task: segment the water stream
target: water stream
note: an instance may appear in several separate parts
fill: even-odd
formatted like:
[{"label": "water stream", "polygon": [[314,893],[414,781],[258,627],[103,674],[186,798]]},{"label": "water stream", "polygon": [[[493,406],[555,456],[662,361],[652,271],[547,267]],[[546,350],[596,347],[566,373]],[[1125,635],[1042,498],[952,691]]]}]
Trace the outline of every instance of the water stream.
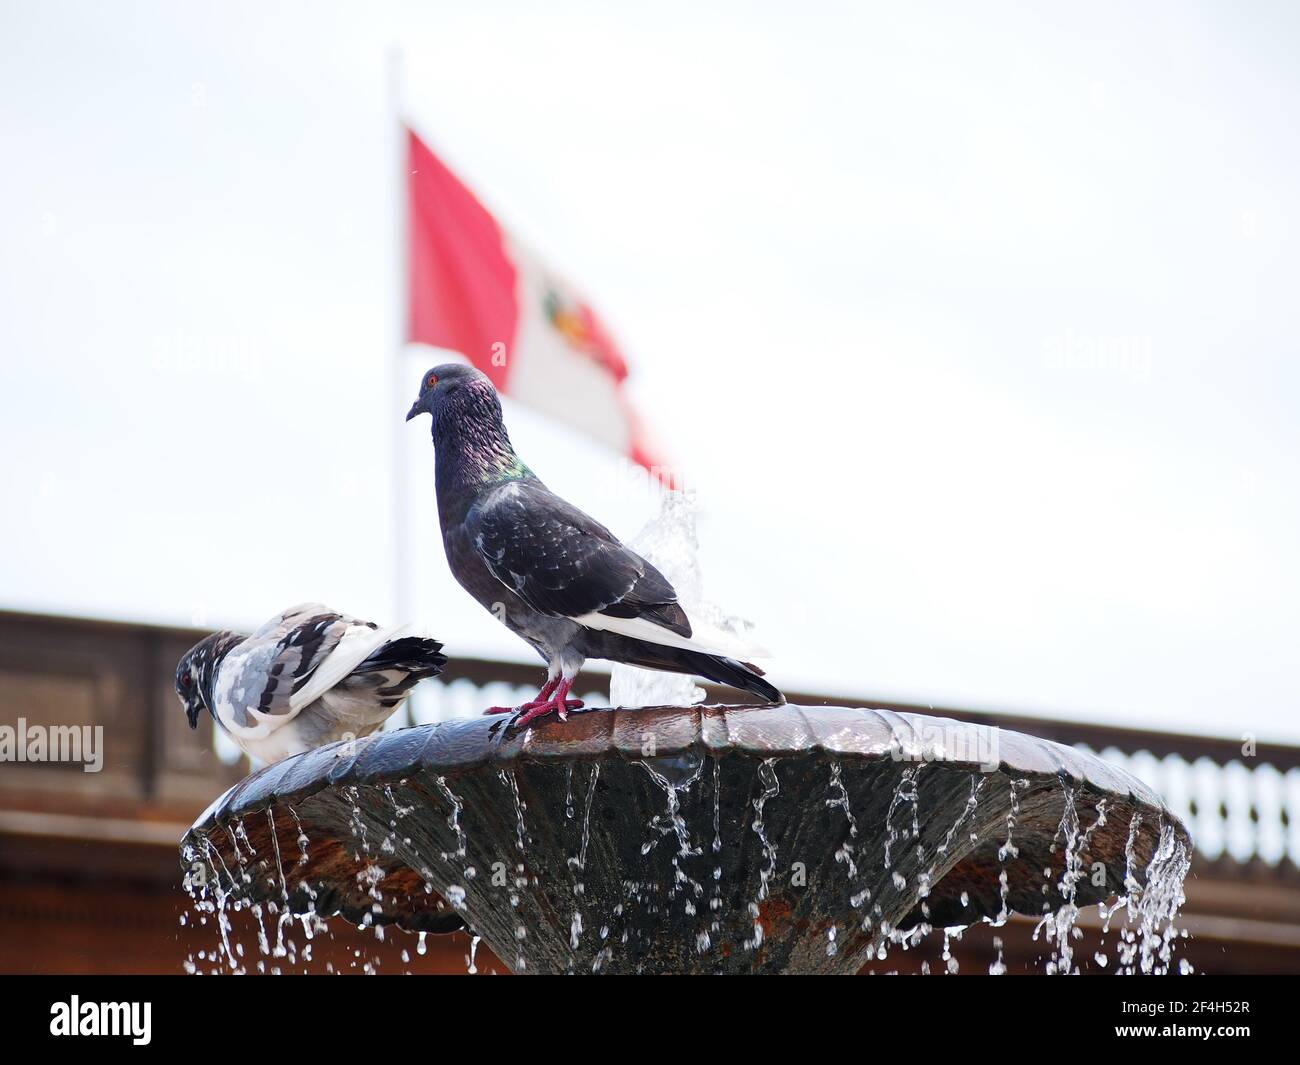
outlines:
[{"label": "water stream", "polygon": [[[891,792],[879,797],[882,825],[873,832],[854,805],[864,796],[856,763],[837,759],[824,763],[819,804],[834,819],[825,872],[815,886],[835,914],[816,931],[828,960],[869,947],[859,960],[882,973],[894,952],[925,951],[922,972],[957,973],[956,944],[978,933],[989,946],[988,973],[1008,972],[1002,927],[1012,921],[1011,892],[1024,878],[1020,817],[1025,797],[1055,787],[1060,812],[1049,865],[1040,870],[1042,908],[1031,933],[1044,947],[1040,971],[1052,974],[1100,971],[1139,974],[1191,971],[1175,954],[1183,935],[1176,922],[1191,855],[1172,824],[1103,797],[1082,803],[1075,782],[1009,779],[972,771],[951,782],[943,808],[927,808],[932,767],[909,765],[895,775]],[[790,806],[808,799],[783,787],[783,758],[753,761],[744,818],[723,817],[723,762],[715,757],[685,755],[634,762],[658,800],[647,813],[637,867],[621,870],[618,896],[591,898],[591,860],[610,861],[609,812],[596,813],[602,765],[568,766],[554,808],[533,814],[513,770],[499,773],[510,857],[503,894],[516,916],[508,958],[515,972],[529,971],[530,922],[545,886],[531,870],[534,820],[564,841],[568,900],[564,932],[571,954],[569,971],[604,971],[628,952],[645,951],[668,920],[691,927],[687,949],[702,959],[766,952],[773,934],[788,934],[788,926],[773,926],[768,904],[790,905],[786,870],[809,856],[781,849]],[[340,949],[340,918],[316,914],[319,885],[303,879],[317,847],[305,807],[277,806],[250,820],[236,820],[197,838],[185,853],[193,909],[181,922],[187,934],[212,934],[212,942],[184,959],[186,972],[380,971],[412,970],[429,949],[425,938],[387,924],[390,908],[406,904],[383,888],[395,863],[418,870],[424,889],[469,918],[500,896],[473,893],[475,840],[483,825],[448,779],[439,775],[422,788],[408,783],[340,786],[338,809],[355,880],[355,896],[368,904],[355,926],[372,945]],[[997,826],[988,850],[998,863],[997,902],[971,928],[933,921],[931,909],[952,857],[977,844],[980,824]],[[1094,911],[1079,899],[1080,888],[1099,874],[1090,849],[1099,831],[1126,831],[1125,863],[1109,874],[1123,889]],[[892,892],[912,901],[917,924],[894,928],[882,904]],[[465,972],[483,971],[477,936],[465,955]],[[1143,863],[1138,839],[1155,837],[1154,853]],[[748,856],[735,884],[725,880],[740,855]],[[740,930],[728,918],[728,899],[736,899]],[[435,799],[441,812],[431,821],[422,808]],[[322,939],[331,944],[327,959],[320,959]],[[984,813],[989,801],[1000,802],[998,813]],[[875,883],[890,889],[873,898]]]}]

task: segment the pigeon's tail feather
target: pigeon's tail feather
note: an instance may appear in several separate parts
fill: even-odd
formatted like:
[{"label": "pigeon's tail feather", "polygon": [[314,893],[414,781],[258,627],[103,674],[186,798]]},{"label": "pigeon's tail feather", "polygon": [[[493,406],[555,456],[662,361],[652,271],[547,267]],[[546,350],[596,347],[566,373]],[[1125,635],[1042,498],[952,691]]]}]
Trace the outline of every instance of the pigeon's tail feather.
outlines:
[{"label": "pigeon's tail feather", "polygon": [[778,689],[763,679],[763,671],[752,664],[724,656],[648,643],[643,641],[629,641],[635,649],[631,654],[623,653],[616,660],[646,668],[691,674],[750,693],[770,703],[782,703],[786,700]]},{"label": "pigeon's tail feather", "polygon": [[696,674],[716,682],[729,685],[757,696],[771,703],[781,703],[785,701],[783,694],[773,685],[762,679],[762,671],[752,664],[719,655],[713,655],[697,652],[678,652],[691,660],[691,667]]},{"label": "pigeon's tail feather", "polygon": [[397,671],[406,675],[413,682],[438,675],[447,661],[446,656],[441,654],[442,644],[432,638],[408,636],[388,641],[376,650],[356,667],[354,673]]}]

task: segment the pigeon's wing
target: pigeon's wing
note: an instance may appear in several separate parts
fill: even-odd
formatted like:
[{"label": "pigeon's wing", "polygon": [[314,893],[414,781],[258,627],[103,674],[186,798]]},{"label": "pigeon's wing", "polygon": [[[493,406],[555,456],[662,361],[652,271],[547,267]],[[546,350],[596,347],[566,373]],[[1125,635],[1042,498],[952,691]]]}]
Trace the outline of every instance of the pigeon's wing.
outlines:
[{"label": "pigeon's wing", "polygon": [[465,525],[469,538],[494,576],[538,611],[551,616],[566,617],[586,627],[665,646],[744,659],[769,656],[767,650],[738,635],[687,616],[668,580],[650,563],[620,543],[604,526],[537,483],[511,482],[486,493],[467,513]]},{"label": "pigeon's wing", "polygon": [[289,608],[269,619],[253,633],[250,639],[257,640],[273,637],[277,640],[313,620],[328,617],[341,620],[344,616],[317,602],[306,602]]},{"label": "pigeon's wing", "polygon": [[670,583],[650,563],[620,543],[605,527],[537,483],[510,482],[485,494],[469,511],[464,522],[470,539],[493,575],[537,611],[551,616],[575,619],[594,614],[612,618],[642,618],[650,625],[690,638],[691,626]]},{"label": "pigeon's wing", "polygon": [[271,619],[225,657],[216,676],[213,711],[230,732],[245,739],[263,738],[297,715],[301,710],[349,675],[356,667],[396,632],[333,611],[312,602],[286,611]]}]

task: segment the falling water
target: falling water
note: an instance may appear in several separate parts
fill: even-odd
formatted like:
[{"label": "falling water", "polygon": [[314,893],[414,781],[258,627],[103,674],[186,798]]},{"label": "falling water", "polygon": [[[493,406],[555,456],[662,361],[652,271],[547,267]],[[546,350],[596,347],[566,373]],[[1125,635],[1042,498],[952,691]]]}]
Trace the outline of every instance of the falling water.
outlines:
[{"label": "falling water", "polygon": [[777,852],[775,846],[767,836],[764,821],[764,807],[768,800],[779,794],[779,782],[775,772],[776,758],[768,758],[761,762],[758,773],[762,790],[758,797],[753,800],[754,816],[751,826],[759,841],[767,863],[759,870],[759,884],[756,898],[750,904],[749,908],[753,923],[753,936],[742,944],[748,950],[756,950],[762,945],[764,934],[759,903],[768,897],[770,881],[776,870]]},{"label": "falling water", "polygon": [[848,793],[842,778],[840,763],[832,761],[830,765],[830,783],[828,789],[831,794],[825,801],[826,807],[843,809],[848,829],[848,837],[836,851],[834,857],[836,862],[845,865],[850,884],[856,879],[857,869],[853,857],[858,831],[856,820],[852,811]]},{"label": "falling water", "polygon": [[[583,920],[580,906],[586,891],[582,875],[586,867],[587,853],[590,836],[590,821],[600,770],[600,764],[593,761],[589,775],[577,854],[568,858],[567,863],[573,878],[573,887],[575,906],[570,919],[570,949],[577,951],[583,930]],[[572,790],[572,764],[568,768],[566,808],[571,809],[573,801]]]},{"label": "falling water", "polygon": [[[675,835],[678,843],[677,857],[692,857],[703,853],[700,849],[692,846],[685,821],[681,814],[681,794],[687,791],[700,777],[704,761],[696,756],[680,756],[670,759],[644,760],[637,763],[665,793],[667,801],[666,821],[656,813],[648,826],[662,837],[669,834]],[[647,854],[657,845],[658,839],[651,837],[641,848],[642,855]]]},{"label": "falling water", "polygon": [[269,830],[272,842],[276,867],[278,874],[281,903],[277,917],[277,933],[274,957],[285,957],[288,952],[285,946],[285,925],[292,920],[286,876],[284,871],[272,807],[268,807],[266,812]]},{"label": "falling water", "polygon": [[[1076,901],[1078,880],[1082,875],[1082,851],[1087,837],[1080,837],[1080,826],[1073,787],[1070,782],[1063,780],[1063,811],[1052,847],[1053,852],[1063,849],[1063,873],[1057,888],[1062,903],[1054,908],[1049,898],[1043,901],[1044,915],[1033,932],[1034,940],[1043,931],[1048,942],[1054,946],[1047,964],[1047,973],[1069,975],[1073,968],[1073,945],[1071,940],[1078,914]],[[1094,830],[1104,819],[1104,811],[1099,811],[1098,821],[1093,825]],[[1044,870],[1045,876],[1050,875],[1050,870]]]},{"label": "falling water", "polygon": [[714,864],[712,869],[713,893],[708,905],[712,916],[709,926],[710,940],[720,932],[723,907],[721,854],[722,850],[721,825],[721,759],[716,757],[712,761],[712,813],[713,835],[711,850],[714,857]]},{"label": "falling water", "polygon": [[[440,857],[445,861],[450,861],[454,858],[459,862],[463,862],[467,855],[467,838],[459,822],[464,808],[461,799],[451,790],[444,776],[436,776],[435,781],[436,788],[449,804],[451,811],[446,820],[448,827],[452,829],[456,842],[456,850],[451,853],[443,852]],[[522,841],[522,813],[520,813],[520,829]],[[521,841],[520,849],[523,849]]]},{"label": "falling water", "polygon": [[590,835],[590,824],[592,808],[600,773],[600,763],[593,763],[591,769],[589,780],[582,824],[581,847],[579,857],[579,869],[586,869],[586,857]]},{"label": "falling water", "polygon": [[[683,944],[695,954],[729,957],[722,922],[722,876],[728,864],[721,804],[722,760],[688,755],[637,761],[663,802],[648,818],[647,870],[627,869],[620,899],[587,900],[594,803],[602,766],[592,761],[586,780],[574,780],[572,764],[550,813],[564,829],[573,904],[560,931],[572,953],[571,970],[604,971],[626,950],[643,950],[678,906],[689,918],[708,907]],[[950,816],[937,825],[925,764],[902,768],[892,793],[879,798],[885,816],[879,830],[886,879],[913,893],[916,924],[900,931],[864,885],[880,878],[879,858],[865,862],[868,834],[849,800],[853,769],[832,759],[820,803],[832,817],[834,859],[847,876],[857,917],[825,921],[817,933],[826,959],[849,959],[862,950],[859,919],[878,960],[931,943],[936,953],[923,965],[937,973],[955,973],[962,928],[931,919],[930,908],[953,855],[973,841],[980,810],[995,799],[1007,808],[988,852],[998,858],[998,913],[979,922],[998,927],[1010,918],[1013,882],[1023,892],[1021,808],[1032,782],[976,773],[944,784]],[[1095,835],[1125,825],[1125,811],[1104,798],[1091,803],[1074,781],[1032,783],[1036,818],[1047,787],[1057,788],[1060,813],[1043,882],[1043,908],[1033,932],[1051,947],[1045,971],[1064,974],[1086,968],[1131,973],[1190,971],[1174,954],[1181,935],[1175,923],[1190,858],[1175,825],[1152,814],[1129,813],[1121,898],[1101,908],[1103,941],[1082,951],[1080,920]],[[281,964],[304,968],[312,963],[311,939],[328,926],[314,911],[312,887],[300,877],[309,866],[313,847],[298,811],[287,804],[266,810],[264,823],[251,815],[194,835],[185,857],[211,872],[186,878],[195,902],[193,927],[213,930],[215,943],[185,959],[185,971],[278,971]],[[387,917],[386,879],[403,818],[417,814],[423,792],[386,785],[339,786],[339,820],[355,851],[357,889],[371,905],[358,924],[382,946]],[[757,843],[757,880],[747,907],[749,920],[731,943],[755,955],[775,933],[764,902],[775,892],[785,907],[792,899],[776,881],[783,822],[772,822],[773,803],[782,793],[775,756],[756,766],[748,827]],[[499,773],[514,809],[515,877],[507,886],[515,913],[514,969],[527,971],[524,892],[540,887],[529,869],[528,808],[514,771]],[[440,858],[456,871],[469,861],[464,802],[441,776],[426,783],[446,805]],[[425,871],[426,887],[472,918],[479,904],[464,888]],[[991,975],[1009,971],[1002,935],[989,934]],[[359,948],[346,963],[359,972],[380,972],[382,956]],[[287,867],[277,828],[296,833],[299,858]],[[426,950],[423,934],[412,951],[400,950],[403,964]],[[476,936],[466,958],[467,972],[478,972]],[[419,856],[409,835],[401,840],[407,864]],[[381,839],[378,817],[396,831]],[[654,871],[671,864],[671,882]],[[699,858],[711,877],[691,865]],[[962,910],[972,902],[963,891]]]},{"label": "falling water", "polygon": [[[1137,863],[1136,840],[1143,816],[1136,813],[1132,816],[1126,848],[1125,894],[1111,910],[1110,914],[1123,910],[1128,927],[1121,929],[1118,956],[1120,971],[1125,973],[1162,974],[1170,971],[1174,946],[1181,934],[1176,926],[1177,913],[1184,900],[1183,884],[1190,866],[1190,853],[1170,824],[1161,817],[1156,847],[1145,871],[1144,886],[1137,880],[1134,870]],[[1190,972],[1190,965],[1180,965],[1180,972]]]},{"label": "falling water", "polygon": [[304,829],[301,821],[295,809],[291,805],[288,810],[292,816],[298,831],[297,842],[299,847],[300,855],[297,865],[299,868],[307,865],[309,858],[309,840]]},{"label": "falling water", "polygon": [[919,834],[917,805],[918,801],[917,781],[922,765],[918,765],[904,769],[886,814],[885,825],[884,866],[886,870],[892,869],[891,858],[893,845],[901,839],[907,839],[907,829],[900,831],[893,826],[893,818],[897,808],[905,802],[912,803],[914,836]]},{"label": "falling water", "polygon": [[[509,896],[510,904],[517,911],[520,901],[519,891],[528,887],[525,862],[527,833],[525,822],[526,805],[521,797],[516,776],[513,770],[501,770],[498,775],[500,780],[510,789],[516,816],[516,848],[519,853],[514,882],[514,889]],[[524,943],[527,937],[527,928],[523,923],[517,923],[515,928],[516,954],[516,970],[523,973],[527,967]]]}]

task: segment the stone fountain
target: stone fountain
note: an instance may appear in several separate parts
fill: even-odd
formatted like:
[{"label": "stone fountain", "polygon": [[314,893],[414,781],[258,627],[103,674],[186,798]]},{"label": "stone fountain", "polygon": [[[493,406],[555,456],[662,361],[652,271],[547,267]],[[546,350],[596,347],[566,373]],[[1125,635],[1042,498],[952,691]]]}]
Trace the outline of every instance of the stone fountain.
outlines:
[{"label": "stone fountain", "polygon": [[1040,918],[1054,971],[1071,971],[1071,934],[1079,909],[1118,897],[1138,930],[1127,939],[1127,970],[1165,971],[1190,848],[1187,831],[1145,784],[1087,753],[1006,730],[874,710],[786,705],[589,710],[515,731],[499,716],[411,727],[293,757],[254,773],[217,800],[187,833],[181,848],[191,884],[215,906],[270,905],[280,914],[339,916],[353,923],[438,934],[468,926],[516,973],[854,973],[894,943],[933,928],[1006,920],[1012,912]]}]

